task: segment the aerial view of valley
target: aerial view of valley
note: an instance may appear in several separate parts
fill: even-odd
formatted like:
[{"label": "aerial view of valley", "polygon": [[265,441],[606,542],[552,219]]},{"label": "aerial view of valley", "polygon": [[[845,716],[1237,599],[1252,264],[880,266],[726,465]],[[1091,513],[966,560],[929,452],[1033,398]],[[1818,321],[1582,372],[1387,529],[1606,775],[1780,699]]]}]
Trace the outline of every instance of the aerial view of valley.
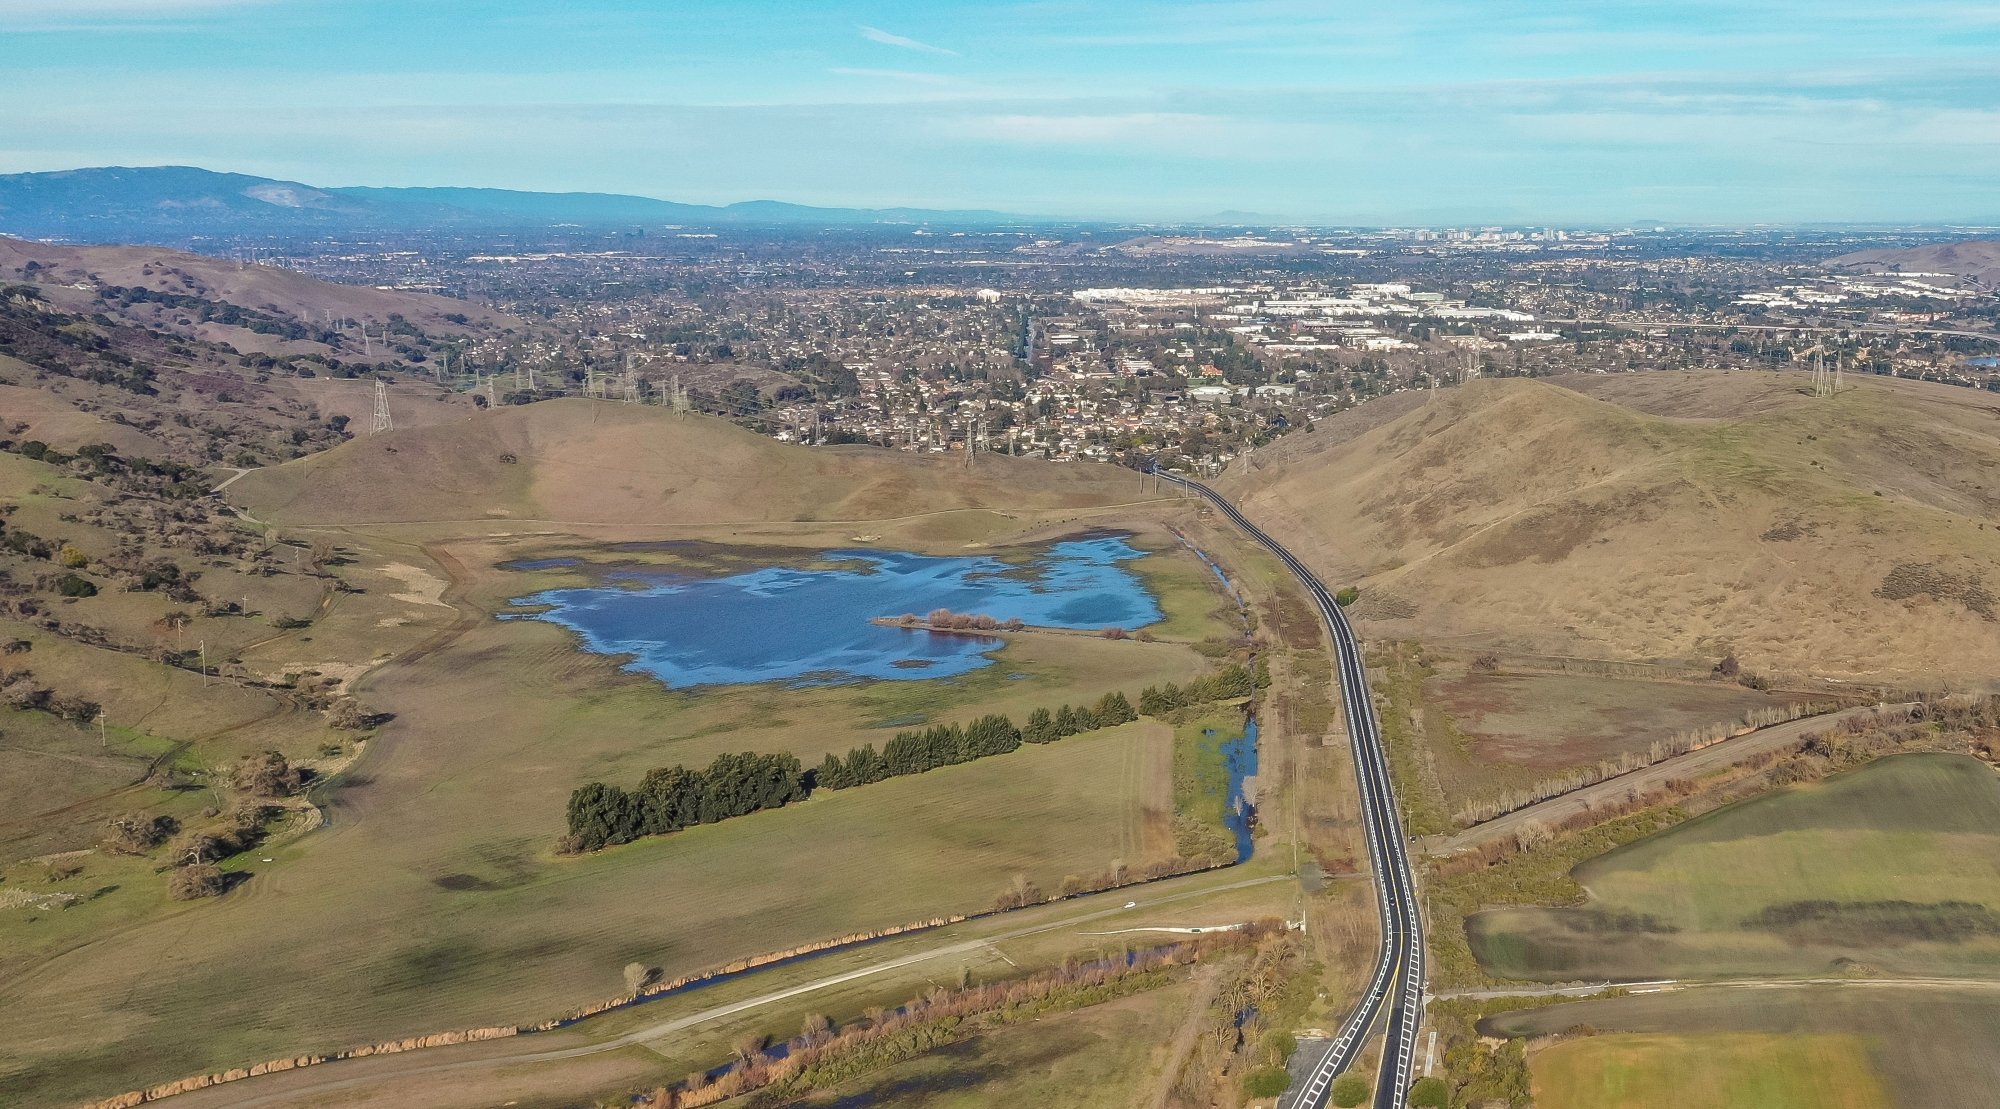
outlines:
[{"label": "aerial view of valley", "polygon": [[1384,8],[1278,0],[388,4],[382,0],[0,0],[0,882],[0,1109],[1824,1109],[2000,1109],[2000,200],[2000,19],[1969,3],[1423,0]]}]

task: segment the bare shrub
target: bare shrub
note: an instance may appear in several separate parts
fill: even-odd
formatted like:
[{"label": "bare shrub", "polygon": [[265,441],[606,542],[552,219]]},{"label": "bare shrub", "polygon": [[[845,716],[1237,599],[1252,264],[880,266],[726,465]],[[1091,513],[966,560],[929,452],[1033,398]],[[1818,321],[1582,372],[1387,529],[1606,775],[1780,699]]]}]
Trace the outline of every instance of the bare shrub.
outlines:
[{"label": "bare shrub", "polygon": [[284,755],[274,750],[267,750],[258,754],[245,756],[234,771],[233,778],[236,787],[258,797],[274,798],[295,795],[304,785],[304,774],[297,768],[290,766]]},{"label": "bare shrub", "polygon": [[1539,821],[1529,821],[1516,831],[1515,840],[1517,849],[1522,852],[1529,852],[1546,845],[1553,836],[1547,825]]},{"label": "bare shrub", "polygon": [[635,962],[626,964],[623,970],[623,978],[628,992],[636,994],[656,980],[662,971],[656,967],[650,967],[642,963]]},{"label": "bare shrub", "polygon": [[223,892],[225,884],[224,876],[217,866],[206,864],[194,864],[176,868],[169,877],[168,888],[170,896],[176,900],[194,900],[218,895]]},{"label": "bare shrub", "polygon": [[152,816],[136,813],[129,813],[110,821],[111,830],[103,842],[105,849],[116,854],[141,855],[163,843],[178,830],[178,823],[172,817],[161,815]]}]

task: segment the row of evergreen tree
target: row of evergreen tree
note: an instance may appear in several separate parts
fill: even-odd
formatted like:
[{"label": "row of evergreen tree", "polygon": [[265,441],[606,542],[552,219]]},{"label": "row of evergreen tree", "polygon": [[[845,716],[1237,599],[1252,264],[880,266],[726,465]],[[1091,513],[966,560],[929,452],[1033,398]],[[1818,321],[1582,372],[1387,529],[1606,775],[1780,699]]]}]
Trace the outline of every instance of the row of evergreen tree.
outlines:
[{"label": "row of evergreen tree", "polygon": [[1142,714],[1158,716],[1181,707],[1253,696],[1257,688],[1268,684],[1268,675],[1261,661],[1255,672],[1239,664],[1233,664],[1211,674],[1191,680],[1183,686],[1170,682],[1162,686],[1149,686],[1141,692],[1138,709]]},{"label": "row of evergreen tree", "polygon": [[649,771],[635,792],[596,781],[575,789],[569,802],[567,850],[587,851],[775,807],[806,798],[814,788],[843,789],[1013,751],[1024,743],[1049,743],[1080,733],[1134,721],[1142,713],[1156,716],[1183,706],[1250,696],[1259,684],[1258,675],[1236,664],[1203,678],[1143,690],[1137,711],[1122,692],[1111,692],[1092,705],[1036,708],[1019,728],[1006,716],[992,713],[967,725],[939,724],[926,729],[899,733],[878,752],[872,743],[851,750],[844,756],[829,753],[818,767],[808,772],[792,754],[721,754],[704,770],[677,765]]},{"label": "row of evergreen tree", "polygon": [[595,781],[574,790],[568,806],[569,849],[586,851],[779,806],[805,798],[811,790],[809,776],[793,754],[720,753],[706,769],[691,769],[678,765],[649,771],[635,792]]},{"label": "row of evergreen tree", "polygon": [[1139,716],[1123,693],[1113,692],[1100,699],[1095,706],[1064,706],[1053,712],[1046,708],[1036,708],[1024,727],[1016,727],[1008,716],[995,714],[984,717],[963,728],[955,724],[940,724],[924,730],[899,733],[878,753],[871,743],[850,750],[845,757],[829,753],[813,774],[813,785],[829,789],[841,789],[1016,750],[1022,743],[1048,743],[1078,733],[1135,721]]}]

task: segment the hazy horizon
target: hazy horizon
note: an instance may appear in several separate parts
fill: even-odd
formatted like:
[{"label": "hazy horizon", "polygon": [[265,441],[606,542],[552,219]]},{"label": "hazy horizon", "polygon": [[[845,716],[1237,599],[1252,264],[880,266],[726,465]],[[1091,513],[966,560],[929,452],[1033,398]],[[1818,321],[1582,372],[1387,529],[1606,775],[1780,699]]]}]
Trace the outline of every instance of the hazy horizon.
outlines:
[{"label": "hazy horizon", "polygon": [[109,165],[190,165],[326,185],[473,187],[617,193],[712,205],[764,198],[817,206],[961,208],[1093,221],[1176,222],[1241,210],[1271,221],[1329,225],[2000,224],[1989,181],[2000,166],[2000,12],[1952,0],[1900,5],[1682,0],[1637,9],[1603,0],[1568,0],[1529,11],[1466,0],[1432,0],[1339,12],[1296,0],[1225,3],[771,3],[754,10],[702,0],[664,11],[626,0],[583,0],[552,11],[527,3],[393,5],[374,0],[17,0],[0,8],[0,35],[11,47],[4,88],[14,109],[0,119],[0,173]]}]

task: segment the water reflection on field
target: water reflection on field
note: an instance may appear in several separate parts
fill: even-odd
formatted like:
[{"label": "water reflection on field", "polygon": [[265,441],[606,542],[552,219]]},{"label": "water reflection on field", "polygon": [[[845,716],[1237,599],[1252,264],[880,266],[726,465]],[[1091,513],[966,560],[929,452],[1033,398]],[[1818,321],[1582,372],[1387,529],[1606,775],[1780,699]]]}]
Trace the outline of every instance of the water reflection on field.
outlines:
[{"label": "water reflection on field", "polygon": [[598,586],[549,590],[514,599],[515,605],[543,606],[541,611],[503,616],[547,620],[573,630],[591,652],[633,657],[627,668],[650,674],[675,687],[779,681],[816,684],[867,679],[910,680],[957,675],[991,664],[998,638],[912,631],[869,623],[872,618],[941,608],[1069,629],[1140,628],[1163,619],[1157,601],[1127,564],[1145,554],[1115,534],[1055,543],[1026,564],[1011,565],[989,556],[929,556],[897,551],[849,550],[825,552],[840,570],[771,566],[715,578],[640,569],[616,569]]}]

